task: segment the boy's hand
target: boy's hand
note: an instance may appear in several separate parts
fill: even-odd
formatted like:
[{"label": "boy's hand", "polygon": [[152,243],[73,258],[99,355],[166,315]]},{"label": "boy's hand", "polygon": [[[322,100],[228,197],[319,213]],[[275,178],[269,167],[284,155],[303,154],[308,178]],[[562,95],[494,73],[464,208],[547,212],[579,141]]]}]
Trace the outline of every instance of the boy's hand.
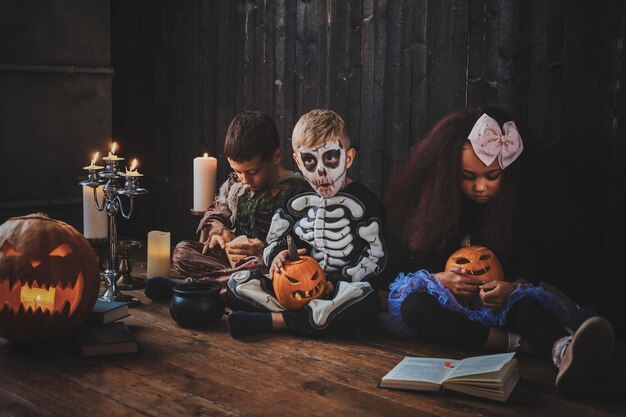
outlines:
[{"label": "boy's hand", "polygon": [[480,286],[480,291],[479,295],[483,304],[495,312],[500,310],[504,305],[509,295],[516,287],[515,283],[504,281],[491,281]]},{"label": "boy's hand", "polygon": [[[283,267],[289,259],[289,250],[283,250],[277,254],[272,262],[269,272],[270,279],[273,279],[273,273],[278,272],[283,273]],[[298,255],[306,255],[306,249],[298,249]]]},{"label": "boy's hand", "polygon": [[220,234],[216,234],[212,235],[204,246],[202,252],[204,254],[215,247],[219,245],[223,250],[225,247],[225,243],[229,242],[235,238],[235,234],[224,228]]},{"label": "boy's hand", "polygon": [[233,244],[229,246],[228,253],[232,255],[243,255],[243,257],[250,256],[261,256],[264,248],[264,244],[261,240],[254,238],[248,239],[248,243]]},{"label": "boy's hand", "polygon": [[434,274],[447,289],[451,291],[454,296],[461,299],[475,298],[479,294],[480,286],[484,282],[474,277],[466,274],[464,269],[456,267],[452,267],[447,271]]}]

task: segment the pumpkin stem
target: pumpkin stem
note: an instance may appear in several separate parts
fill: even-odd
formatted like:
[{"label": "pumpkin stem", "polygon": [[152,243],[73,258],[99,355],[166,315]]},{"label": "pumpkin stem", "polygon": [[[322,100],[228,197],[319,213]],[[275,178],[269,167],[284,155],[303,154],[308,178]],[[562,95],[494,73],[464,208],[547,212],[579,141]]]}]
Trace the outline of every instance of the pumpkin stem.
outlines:
[{"label": "pumpkin stem", "polygon": [[297,261],[300,259],[297,248],[293,239],[291,235],[287,235],[287,242],[290,260],[293,262],[293,261]]},{"label": "pumpkin stem", "polygon": [[461,243],[461,247],[466,247],[471,246],[471,235],[469,234],[467,234],[462,238]]}]

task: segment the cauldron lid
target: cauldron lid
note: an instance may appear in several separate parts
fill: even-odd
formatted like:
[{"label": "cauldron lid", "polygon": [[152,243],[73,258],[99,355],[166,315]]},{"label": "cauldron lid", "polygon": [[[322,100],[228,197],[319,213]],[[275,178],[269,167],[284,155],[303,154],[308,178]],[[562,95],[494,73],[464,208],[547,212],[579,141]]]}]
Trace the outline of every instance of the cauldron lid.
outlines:
[{"label": "cauldron lid", "polygon": [[191,283],[186,283],[175,286],[173,290],[176,293],[186,295],[211,295],[219,293],[219,289],[217,285],[207,282],[189,282]]}]

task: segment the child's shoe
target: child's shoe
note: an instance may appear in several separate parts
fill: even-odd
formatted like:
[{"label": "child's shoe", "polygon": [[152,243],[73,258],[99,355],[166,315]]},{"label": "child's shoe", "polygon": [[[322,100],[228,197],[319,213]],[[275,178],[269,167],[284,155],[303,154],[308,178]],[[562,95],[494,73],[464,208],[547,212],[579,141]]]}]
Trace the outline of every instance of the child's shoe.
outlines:
[{"label": "child's shoe", "polygon": [[578,329],[574,335],[561,338],[553,346],[553,360],[559,371],[556,380],[557,391],[569,395],[582,392],[588,382],[588,378],[593,372],[598,370],[610,360],[614,347],[614,334],[612,326],[606,319],[597,316],[587,319]]},{"label": "child's shoe", "polygon": [[270,312],[259,312],[235,311],[228,315],[228,327],[231,337],[238,339],[247,336],[259,333],[272,332],[272,317]]}]

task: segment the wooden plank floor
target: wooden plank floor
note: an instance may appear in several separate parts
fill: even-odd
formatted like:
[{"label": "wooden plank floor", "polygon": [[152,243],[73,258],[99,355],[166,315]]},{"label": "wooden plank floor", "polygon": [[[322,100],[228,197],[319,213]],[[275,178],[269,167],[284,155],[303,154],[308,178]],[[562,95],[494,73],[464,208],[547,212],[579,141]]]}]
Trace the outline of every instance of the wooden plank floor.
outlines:
[{"label": "wooden plank floor", "polygon": [[[380,378],[405,355],[461,358],[485,352],[460,351],[400,339],[377,330],[368,331],[360,340],[329,339],[325,340],[302,339],[283,332],[239,341],[229,337],[225,318],[214,328],[207,330],[190,330],[178,327],[170,317],[168,303],[153,303],[140,291],[132,291],[143,303],[131,309],[132,315],[124,320],[139,339],[141,348],[139,353],[101,357],[80,357],[69,340],[44,347],[24,347],[0,339],[0,416],[216,416],[405,416],[557,416],[624,416],[626,412],[626,362],[623,357],[624,343],[620,343],[611,367],[609,381],[589,381],[593,392],[587,398],[565,398],[554,389],[555,368],[546,360],[519,355],[521,380],[507,404],[502,404],[451,393],[442,395],[377,389]],[[135,261],[134,275],[144,276],[145,263]]]}]

